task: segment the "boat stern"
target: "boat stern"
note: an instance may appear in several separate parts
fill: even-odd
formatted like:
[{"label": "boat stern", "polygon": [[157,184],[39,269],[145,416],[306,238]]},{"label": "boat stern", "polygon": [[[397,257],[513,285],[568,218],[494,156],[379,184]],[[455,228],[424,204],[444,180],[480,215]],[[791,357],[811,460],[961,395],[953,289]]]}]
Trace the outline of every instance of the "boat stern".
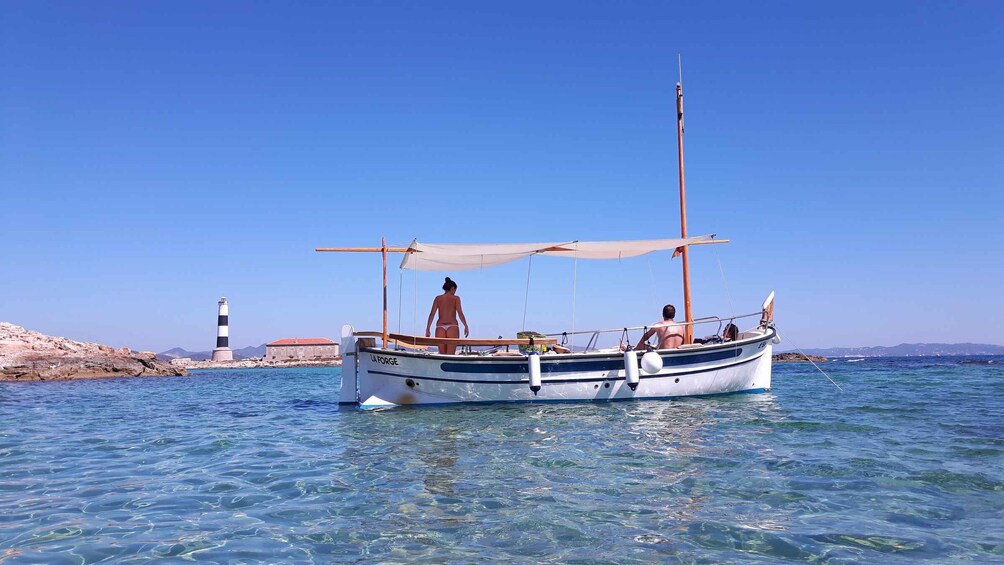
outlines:
[{"label": "boat stern", "polygon": [[354,328],[351,324],[342,325],[340,347],[342,359],[341,387],[339,394],[339,404],[358,404],[358,353],[356,339],[354,335]]}]

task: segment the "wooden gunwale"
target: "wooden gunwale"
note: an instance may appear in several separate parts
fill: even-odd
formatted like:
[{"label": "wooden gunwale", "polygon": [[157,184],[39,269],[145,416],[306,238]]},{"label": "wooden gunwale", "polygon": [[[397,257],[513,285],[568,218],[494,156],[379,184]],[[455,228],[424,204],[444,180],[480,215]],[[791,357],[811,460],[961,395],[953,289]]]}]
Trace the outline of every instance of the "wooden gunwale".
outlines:
[{"label": "wooden gunwale", "polygon": [[[405,334],[389,333],[388,336],[390,340],[398,342],[402,345],[435,346],[446,344],[461,346],[494,346],[519,345],[528,346],[532,343],[530,339],[484,339],[428,337],[414,336]],[[557,338],[533,338],[533,345],[557,345]],[[357,337],[384,337],[383,332],[362,331],[352,334]]]}]

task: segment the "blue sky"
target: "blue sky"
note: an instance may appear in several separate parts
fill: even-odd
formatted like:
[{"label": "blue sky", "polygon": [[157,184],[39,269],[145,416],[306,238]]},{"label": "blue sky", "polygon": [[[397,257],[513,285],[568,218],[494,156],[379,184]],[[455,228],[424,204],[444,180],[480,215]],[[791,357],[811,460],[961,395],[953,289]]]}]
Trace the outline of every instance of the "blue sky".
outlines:
[{"label": "blue sky", "polygon": [[[788,347],[887,345],[915,341],[1004,343],[1002,190],[1004,181],[1004,4],[908,2],[720,2],[686,7],[663,2],[316,2],[9,2],[0,3],[0,319],[48,333],[138,349],[209,349],[214,345],[216,302],[222,294],[231,300],[231,344],[238,348],[284,337],[337,336],[341,323],[379,328],[380,257],[313,253],[313,247],[390,243],[640,239],[678,236],[674,91],[678,53],[683,53],[687,119],[686,156],[690,234],[716,233],[734,243],[692,251],[696,315],[751,313],[770,290],[777,290],[777,322]],[[578,329],[650,323],[666,302],[682,303],[679,262],[662,253],[622,262],[578,262],[574,316]],[[523,326],[526,262],[488,271],[454,273],[475,335],[511,335]],[[538,258],[531,271],[527,326],[544,332],[569,329],[572,318],[573,262]],[[420,331],[443,276],[404,272],[390,271],[391,328]]]}]

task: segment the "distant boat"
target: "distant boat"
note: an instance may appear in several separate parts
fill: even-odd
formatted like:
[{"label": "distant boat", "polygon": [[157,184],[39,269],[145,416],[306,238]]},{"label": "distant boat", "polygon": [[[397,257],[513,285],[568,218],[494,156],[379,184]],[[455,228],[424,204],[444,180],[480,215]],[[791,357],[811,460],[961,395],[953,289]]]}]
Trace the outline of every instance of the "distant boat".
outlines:
[{"label": "distant boat", "polygon": [[[367,407],[497,402],[598,401],[668,398],[770,390],[772,345],[780,342],[773,324],[774,292],[770,293],[758,312],[745,315],[694,319],[691,311],[688,247],[723,242],[712,235],[687,237],[683,158],[683,107],[682,84],[677,84],[677,98],[681,228],[681,238],[632,241],[567,241],[536,243],[467,244],[426,244],[413,241],[407,248],[390,248],[383,239],[379,248],[320,248],[316,251],[347,252],[380,252],[383,259],[383,331],[356,331],[352,325],[343,325],[341,347],[343,358],[340,402]],[[644,326],[606,330],[591,330],[505,339],[469,339],[413,336],[389,332],[387,309],[387,253],[404,253],[401,269],[450,272],[468,269],[483,269],[538,255],[586,259],[620,259],[668,249],[682,256],[685,322],[681,322],[684,335],[680,348],[636,351],[618,348],[598,349],[595,345],[603,333],[645,330]],[[734,336],[716,336],[709,340],[694,340],[695,324],[717,324],[719,333],[725,323],[740,322],[751,318],[751,326]],[[558,338],[577,334],[590,335],[589,344],[581,351],[563,347]],[[459,353],[451,355],[428,352],[427,346],[456,345]]]}]

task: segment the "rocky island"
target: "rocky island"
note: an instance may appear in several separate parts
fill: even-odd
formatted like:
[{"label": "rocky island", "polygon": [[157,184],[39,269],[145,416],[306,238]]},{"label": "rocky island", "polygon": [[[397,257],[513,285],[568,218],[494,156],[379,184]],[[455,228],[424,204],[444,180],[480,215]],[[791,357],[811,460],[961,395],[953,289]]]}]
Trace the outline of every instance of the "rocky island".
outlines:
[{"label": "rocky island", "polygon": [[823,362],[828,361],[826,357],[810,355],[794,352],[786,352],[772,355],[772,360],[775,362]]},{"label": "rocky island", "polygon": [[83,379],[135,376],[178,376],[187,374],[184,369],[157,359],[153,352],[134,352],[127,348],[116,349],[105,345],[75,341],[66,338],[49,336],[10,323],[0,322],[0,381],[37,381]]}]

